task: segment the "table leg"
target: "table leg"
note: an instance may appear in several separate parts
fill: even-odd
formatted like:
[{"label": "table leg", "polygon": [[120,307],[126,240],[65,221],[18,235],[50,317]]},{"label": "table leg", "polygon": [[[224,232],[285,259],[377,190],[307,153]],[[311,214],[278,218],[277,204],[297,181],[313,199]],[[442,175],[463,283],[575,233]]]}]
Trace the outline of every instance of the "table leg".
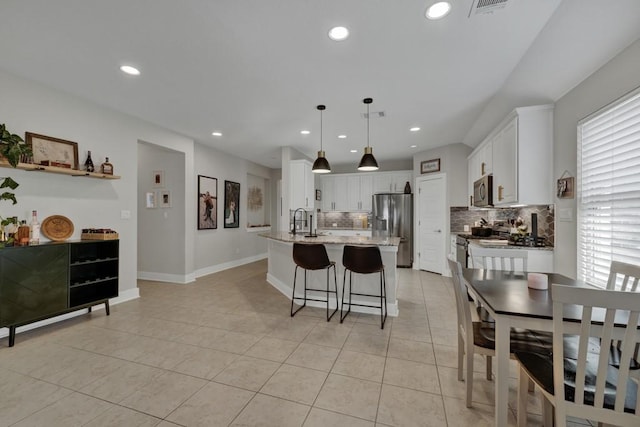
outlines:
[{"label": "table leg", "polygon": [[496,318],[495,323],[496,353],[495,357],[496,361],[495,398],[495,425],[499,427],[503,427],[507,426],[508,420],[508,402],[509,380],[510,344],[510,325],[507,319],[503,318]]}]

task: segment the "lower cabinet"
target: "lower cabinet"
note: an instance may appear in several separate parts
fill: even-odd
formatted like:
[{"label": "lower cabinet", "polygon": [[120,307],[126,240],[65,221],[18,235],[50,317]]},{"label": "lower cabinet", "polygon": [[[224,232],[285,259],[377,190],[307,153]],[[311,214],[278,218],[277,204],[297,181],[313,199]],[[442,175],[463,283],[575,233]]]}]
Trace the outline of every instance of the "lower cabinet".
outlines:
[{"label": "lower cabinet", "polygon": [[9,346],[15,345],[15,327],[41,320],[78,309],[104,303],[109,314],[108,299],[118,297],[119,241],[85,241],[58,243],[47,243],[35,246],[0,248],[0,327],[10,327]]}]

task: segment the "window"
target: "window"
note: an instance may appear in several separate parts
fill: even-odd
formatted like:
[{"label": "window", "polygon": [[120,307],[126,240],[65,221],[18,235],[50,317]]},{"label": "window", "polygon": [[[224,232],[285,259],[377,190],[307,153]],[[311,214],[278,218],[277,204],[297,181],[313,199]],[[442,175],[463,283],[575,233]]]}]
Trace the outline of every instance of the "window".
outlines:
[{"label": "window", "polygon": [[609,105],[583,120],[578,125],[578,263],[578,278],[598,286],[606,287],[610,264],[612,260],[635,264],[640,264],[640,88]]}]

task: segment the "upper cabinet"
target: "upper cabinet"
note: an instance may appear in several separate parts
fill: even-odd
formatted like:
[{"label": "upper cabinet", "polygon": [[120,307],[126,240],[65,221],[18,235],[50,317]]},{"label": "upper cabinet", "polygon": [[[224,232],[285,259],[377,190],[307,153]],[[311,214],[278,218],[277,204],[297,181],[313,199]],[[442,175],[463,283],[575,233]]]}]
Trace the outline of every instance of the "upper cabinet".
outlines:
[{"label": "upper cabinet", "polygon": [[307,210],[312,210],[314,207],[315,196],[314,177],[312,170],[312,164],[305,160],[291,160],[290,163],[290,209],[303,208]]},{"label": "upper cabinet", "polygon": [[[553,129],[553,105],[548,105],[517,108],[508,115],[472,153],[468,158],[469,186],[469,194],[473,195],[473,183],[482,176],[482,166],[484,162],[484,173],[493,175],[493,205],[504,207],[517,204],[535,205],[540,204],[549,204],[553,202],[551,167],[552,168]],[[472,201],[470,196],[470,206]]]},{"label": "upper cabinet", "polygon": [[322,175],[321,180],[322,196],[322,210],[326,212],[331,211],[372,211],[372,194],[394,192],[403,193],[407,182],[412,182],[412,170],[402,171]]}]

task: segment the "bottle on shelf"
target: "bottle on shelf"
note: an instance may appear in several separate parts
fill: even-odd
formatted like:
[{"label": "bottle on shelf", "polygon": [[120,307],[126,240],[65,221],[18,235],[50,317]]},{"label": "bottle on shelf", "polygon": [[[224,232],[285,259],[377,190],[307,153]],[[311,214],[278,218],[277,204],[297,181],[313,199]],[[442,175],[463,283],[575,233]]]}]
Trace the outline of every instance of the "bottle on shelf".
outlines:
[{"label": "bottle on shelf", "polygon": [[109,158],[108,157],[104,158],[106,159],[104,163],[102,163],[101,168],[102,173],[104,174],[113,175],[113,165],[109,162]]},{"label": "bottle on shelf", "polygon": [[37,218],[37,211],[33,209],[32,214],[32,218],[30,226],[30,236],[29,243],[32,244],[37,244],[39,243],[40,235],[40,225]]},{"label": "bottle on shelf", "polygon": [[20,223],[15,240],[18,245],[28,245],[29,241],[30,233],[30,227],[27,225],[26,220],[22,220]]},{"label": "bottle on shelf", "polygon": [[87,158],[85,162],[85,168],[87,172],[94,172],[95,170],[95,169],[91,156],[91,151],[88,151]]}]

